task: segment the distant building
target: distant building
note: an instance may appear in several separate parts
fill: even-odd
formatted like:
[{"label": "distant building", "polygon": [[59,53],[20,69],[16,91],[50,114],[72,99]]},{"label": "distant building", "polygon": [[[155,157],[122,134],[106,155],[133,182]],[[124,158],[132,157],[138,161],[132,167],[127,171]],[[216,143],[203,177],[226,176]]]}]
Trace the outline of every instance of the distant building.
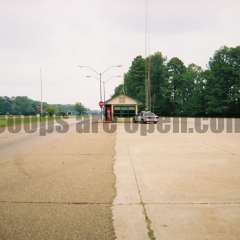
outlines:
[{"label": "distant building", "polygon": [[138,107],[139,103],[135,100],[128,96],[122,94],[122,95],[117,96],[110,99],[111,100],[106,101],[104,111],[105,120],[108,121],[112,121],[123,120],[127,118],[130,119],[134,117],[138,112]]}]

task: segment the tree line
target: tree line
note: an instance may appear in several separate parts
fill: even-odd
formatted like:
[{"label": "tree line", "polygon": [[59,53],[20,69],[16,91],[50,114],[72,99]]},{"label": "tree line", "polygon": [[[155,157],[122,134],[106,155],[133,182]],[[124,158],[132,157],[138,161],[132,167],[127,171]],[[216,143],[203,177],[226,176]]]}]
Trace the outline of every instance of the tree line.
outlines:
[{"label": "tree line", "polygon": [[[27,116],[40,114],[41,110],[41,103],[38,101],[33,100],[25,96],[9,97],[6,96],[2,97],[0,95],[0,115],[25,115]],[[89,111],[88,110],[82,103],[70,104],[49,104],[45,102],[43,104],[43,114],[46,115],[66,115],[69,113],[76,115],[79,115],[84,114]]]},{"label": "tree line", "polygon": [[210,58],[207,69],[203,69],[194,63],[187,66],[178,57],[174,57],[169,60],[163,56],[161,52],[158,52],[145,59],[141,56],[137,56],[133,61],[129,70],[124,76],[124,85],[120,85],[115,89],[114,96],[124,93],[142,103],[141,109],[145,109],[145,82],[146,64],[150,62],[151,86],[151,110],[156,113],[163,116],[211,116],[240,117],[240,46],[234,47],[228,47],[224,46],[215,52],[215,54]]}]

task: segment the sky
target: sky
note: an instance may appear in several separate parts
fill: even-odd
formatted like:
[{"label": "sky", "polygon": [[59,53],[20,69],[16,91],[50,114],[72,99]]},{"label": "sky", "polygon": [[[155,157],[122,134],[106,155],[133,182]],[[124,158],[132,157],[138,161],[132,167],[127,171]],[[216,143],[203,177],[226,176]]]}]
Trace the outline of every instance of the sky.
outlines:
[{"label": "sky", "polygon": [[[42,68],[43,86],[43,98],[49,103],[59,103],[72,104],[76,102],[81,102],[86,106],[92,109],[98,108],[99,96],[99,81],[94,73],[86,69],[79,69],[77,65],[90,66],[100,72],[111,66],[122,65],[122,68],[113,68],[102,76],[106,82],[106,97],[109,98],[117,85],[123,82],[122,76],[128,69],[132,61],[136,56],[145,54],[145,0],[122,0],[118,1],[104,0],[0,0],[0,96],[28,96],[36,100],[40,100],[40,68]],[[183,60],[185,64],[195,63],[206,69],[209,59],[217,49],[225,45],[234,47],[240,44],[240,33],[239,29],[240,17],[240,0],[203,0],[199,1],[189,0],[149,0],[149,19],[150,53],[160,51],[169,59],[176,56]]]}]

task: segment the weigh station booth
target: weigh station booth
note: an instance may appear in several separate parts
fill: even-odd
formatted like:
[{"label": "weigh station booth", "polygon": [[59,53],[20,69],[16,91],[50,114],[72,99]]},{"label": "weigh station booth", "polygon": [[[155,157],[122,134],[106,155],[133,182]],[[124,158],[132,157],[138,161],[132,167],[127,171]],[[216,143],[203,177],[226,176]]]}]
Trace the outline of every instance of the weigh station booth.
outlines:
[{"label": "weigh station booth", "polygon": [[138,112],[138,102],[130,97],[125,95],[121,95],[114,97],[109,100],[105,102],[104,111],[105,122],[106,121],[110,122],[115,121],[123,121],[126,119],[132,119]]}]

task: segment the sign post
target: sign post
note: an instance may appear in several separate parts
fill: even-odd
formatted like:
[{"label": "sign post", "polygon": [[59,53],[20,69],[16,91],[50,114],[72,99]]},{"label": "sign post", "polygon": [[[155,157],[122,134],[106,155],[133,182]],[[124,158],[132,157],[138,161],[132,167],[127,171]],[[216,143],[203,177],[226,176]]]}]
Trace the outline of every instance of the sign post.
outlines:
[{"label": "sign post", "polygon": [[104,102],[103,101],[99,101],[99,106],[101,109],[101,118],[103,121],[103,112]]}]

